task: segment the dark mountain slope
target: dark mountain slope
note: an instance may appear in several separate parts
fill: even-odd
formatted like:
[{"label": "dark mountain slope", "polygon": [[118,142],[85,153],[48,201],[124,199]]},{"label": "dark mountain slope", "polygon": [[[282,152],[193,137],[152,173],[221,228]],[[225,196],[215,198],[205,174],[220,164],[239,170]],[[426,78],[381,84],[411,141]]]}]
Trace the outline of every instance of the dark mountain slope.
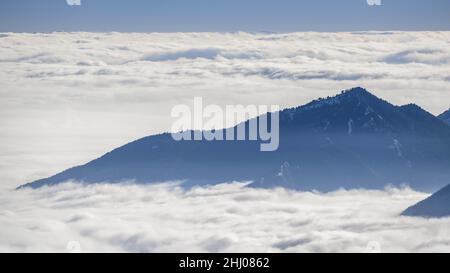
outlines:
[{"label": "dark mountain slope", "polygon": [[450,217],[450,184],[430,197],[409,208],[402,213],[402,215],[407,216],[415,216],[429,218],[433,218]]},{"label": "dark mountain slope", "polygon": [[260,143],[249,141],[174,141],[170,134],[165,134],[143,138],[119,148],[83,166],[74,168],[48,178],[26,185],[33,187],[73,180],[82,181],[89,183],[134,180],[139,183],[147,183],[180,180],[186,180],[186,185],[212,184],[230,181],[255,181],[250,186],[257,187],[274,187],[279,186],[307,190],[313,189],[327,191],[342,188],[383,188],[387,183],[396,185],[407,183],[416,189],[433,191],[450,182],[450,126],[445,125],[442,121],[415,105],[410,105],[398,107],[378,98],[362,88],[354,88],[331,98],[316,100],[304,106],[280,111],[280,146],[276,152],[260,152]]},{"label": "dark mountain slope", "polygon": [[450,110],[449,110],[445,112],[440,115],[439,114],[439,118],[449,125],[450,125]]}]

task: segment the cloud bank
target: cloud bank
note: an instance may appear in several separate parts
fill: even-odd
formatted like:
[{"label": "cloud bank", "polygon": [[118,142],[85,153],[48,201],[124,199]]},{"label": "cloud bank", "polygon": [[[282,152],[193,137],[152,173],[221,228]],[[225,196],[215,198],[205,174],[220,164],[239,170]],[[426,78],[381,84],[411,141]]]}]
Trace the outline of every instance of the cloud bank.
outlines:
[{"label": "cloud bank", "polygon": [[278,34],[256,33],[6,33],[0,34],[0,128],[0,188],[9,188],[50,175],[72,166],[82,164],[134,139],[169,130],[171,125],[170,110],[176,104],[191,104],[194,96],[203,96],[205,103],[222,105],[229,104],[279,104],[282,108],[301,105],[319,97],[325,97],[354,86],[364,86],[376,94],[397,104],[416,103],[437,115],[448,109],[450,92],[450,32],[357,32],[353,33],[296,33]]},{"label": "cloud bank", "polygon": [[429,196],[406,188],[401,189],[389,188],[383,191],[352,190],[348,191],[342,190],[330,193],[298,192],[281,189],[266,190],[245,188],[243,183],[230,183],[209,187],[195,188],[185,192],[174,184],[145,186],[130,184],[98,185],[85,186],[73,183],[33,190],[25,190],[0,193],[0,252],[66,252],[75,250],[85,252],[364,252],[372,251],[393,252],[448,252],[450,248],[450,219],[430,220],[397,216],[408,206]]}]

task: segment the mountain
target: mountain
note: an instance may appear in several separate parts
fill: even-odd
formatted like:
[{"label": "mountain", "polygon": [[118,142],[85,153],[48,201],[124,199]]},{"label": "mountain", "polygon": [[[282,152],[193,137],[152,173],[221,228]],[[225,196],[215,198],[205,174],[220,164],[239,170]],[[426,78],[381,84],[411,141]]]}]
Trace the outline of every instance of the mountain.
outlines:
[{"label": "mountain", "polygon": [[450,217],[450,184],[430,197],[409,208],[402,213],[402,215],[407,216],[414,216],[428,218],[433,218]]},{"label": "mountain", "polygon": [[450,125],[450,108],[449,110],[445,112],[438,116],[439,118],[449,125]]},{"label": "mountain", "polygon": [[114,182],[133,180],[139,183],[148,183],[183,180],[186,187],[197,185],[212,184],[233,181],[252,181],[250,187],[285,187],[295,189],[329,191],[341,188],[360,188],[381,189],[387,184],[398,185],[406,183],[418,190],[433,191],[450,182],[450,128],[439,119],[416,105],[395,106],[373,95],[365,89],[359,87],[344,91],[334,97],[319,99],[305,105],[279,112],[280,122],[280,145],[278,150],[273,152],[260,152],[260,143],[253,141],[174,141],[169,133],[146,137],[123,146],[85,165],[69,169],[54,176],[25,185],[35,188],[71,180],[83,181],[87,183]]}]

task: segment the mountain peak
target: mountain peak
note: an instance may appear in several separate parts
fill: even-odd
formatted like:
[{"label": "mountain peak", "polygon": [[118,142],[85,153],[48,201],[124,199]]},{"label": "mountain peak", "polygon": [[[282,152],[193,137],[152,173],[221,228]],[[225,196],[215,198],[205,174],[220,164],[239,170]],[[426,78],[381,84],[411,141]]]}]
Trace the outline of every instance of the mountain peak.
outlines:
[{"label": "mountain peak", "polygon": [[361,87],[356,87],[354,88],[348,89],[341,92],[341,94],[337,95],[337,97],[354,98],[361,100],[362,99],[376,99],[377,101],[381,101],[386,102],[370,92],[366,89]]},{"label": "mountain peak", "polygon": [[342,91],[343,94],[357,95],[366,94],[366,95],[368,94],[372,95],[369,91],[364,88],[360,87],[356,87]]},{"label": "mountain peak", "polygon": [[413,103],[401,106],[394,105],[374,95],[362,87],[356,87],[342,91],[334,97],[320,98],[300,107],[284,110],[281,114],[280,118],[282,126],[294,128],[313,128],[318,131],[335,132],[348,132],[349,134],[360,133],[394,133],[428,135],[440,132],[450,136],[450,130],[444,126],[440,120],[430,113]]},{"label": "mountain peak", "polygon": [[350,89],[344,90],[340,93],[335,96],[331,97],[321,98],[315,100],[305,105],[289,109],[287,109],[282,113],[289,114],[291,121],[296,113],[298,113],[312,110],[321,108],[326,106],[330,107],[358,108],[365,112],[370,111],[371,113],[375,109],[381,104],[385,104],[394,107],[390,103],[379,98],[371,93],[365,89],[361,87],[355,87]]},{"label": "mountain peak", "polygon": [[428,113],[428,112],[418,105],[414,103],[410,103],[405,105],[399,106],[399,108],[405,111],[424,112]]},{"label": "mountain peak", "polygon": [[430,218],[437,218],[446,217],[450,216],[450,185],[448,185],[428,198],[420,202],[415,205],[410,207],[401,214],[407,216],[421,217]]},{"label": "mountain peak", "polygon": [[379,101],[383,101],[365,89],[361,87],[357,87],[349,89],[343,91],[339,94],[335,96],[331,97],[324,98],[320,98],[309,103],[303,106],[295,108],[301,110],[307,110],[319,108],[323,106],[330,105],[336,105],[341,104],[345,102],[355,101],[359,102],[363,101],[367,103],[372,99]]}]

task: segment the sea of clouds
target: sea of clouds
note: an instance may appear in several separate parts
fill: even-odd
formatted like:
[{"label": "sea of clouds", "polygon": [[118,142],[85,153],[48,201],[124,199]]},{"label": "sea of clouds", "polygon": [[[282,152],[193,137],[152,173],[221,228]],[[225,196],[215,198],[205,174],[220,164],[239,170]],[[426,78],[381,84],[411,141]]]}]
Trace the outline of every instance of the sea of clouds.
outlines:
[{"label": "sea of clouds", "polygon": [[48,176],[72,166],[82,164],[134,139],[170,130],[173,120],[170,116],[171,108],[178,104],[193,104],[193,96],[202,96],[205,104],[244,104],[280,105],[281,108],[301,105],[319,97],[334,95],[344,89],[359,86],[367,88],[375,94],[396,104],[415,102],[434,114],[438,114],[450,108],[450,32],[367,32],[345,33],[291,33],[281,34],[259,33],[62,33],[0,33],[0,182],[0,188],[12,188],[24,183]]},{"label": "sea of clouds", "polygon": [[144,186],[131,184],[119,184],[81,185],[73,182],[37,190],[24,190],[0,193],[0,252],[205,252],[444,252],[450,250],[450,219],[424,219],[398,216],[408,206],[428,196],[407,188],[388,188],[383,191],[351,190],[342,190],[325,194],[316,192],[300,192],[278,189],[271,190],[246,188],[244,183],[231,183],[208,187],[196,188],[186,191],[174,184]]},{"label": "sea of clouds", "polygon": [[448,251],[450,247],[449,220],[430,220],[399,217],[400,212],[428,195],[408,189],[388,189],[384,191],[340,191],[327,194],[241,188],[243,184],[230,184],[184,191],[174,186],[100,185],[84,186],[71,183],[43,189],[14,191],[17,186],[86,162],[114,148],[141,137],[170,130],[172,122],[169,111],[177,104],[192,104],[194,96],[201,96],[207,104],[279,104],[281,108],[301,105],[319,97],[329,96],[351,87],[362,86],[395,104],[416,103],[436,115],[450,108],[450,32],[359,32],[355,33],[295,33],[279,34],[257,33],[0,33],[0,251],[52,251],[61,252],[80,247],[84,251],[122,251],[126,252],[173,251],[263,251],[359,252],[379,248],[383,251]]}]

